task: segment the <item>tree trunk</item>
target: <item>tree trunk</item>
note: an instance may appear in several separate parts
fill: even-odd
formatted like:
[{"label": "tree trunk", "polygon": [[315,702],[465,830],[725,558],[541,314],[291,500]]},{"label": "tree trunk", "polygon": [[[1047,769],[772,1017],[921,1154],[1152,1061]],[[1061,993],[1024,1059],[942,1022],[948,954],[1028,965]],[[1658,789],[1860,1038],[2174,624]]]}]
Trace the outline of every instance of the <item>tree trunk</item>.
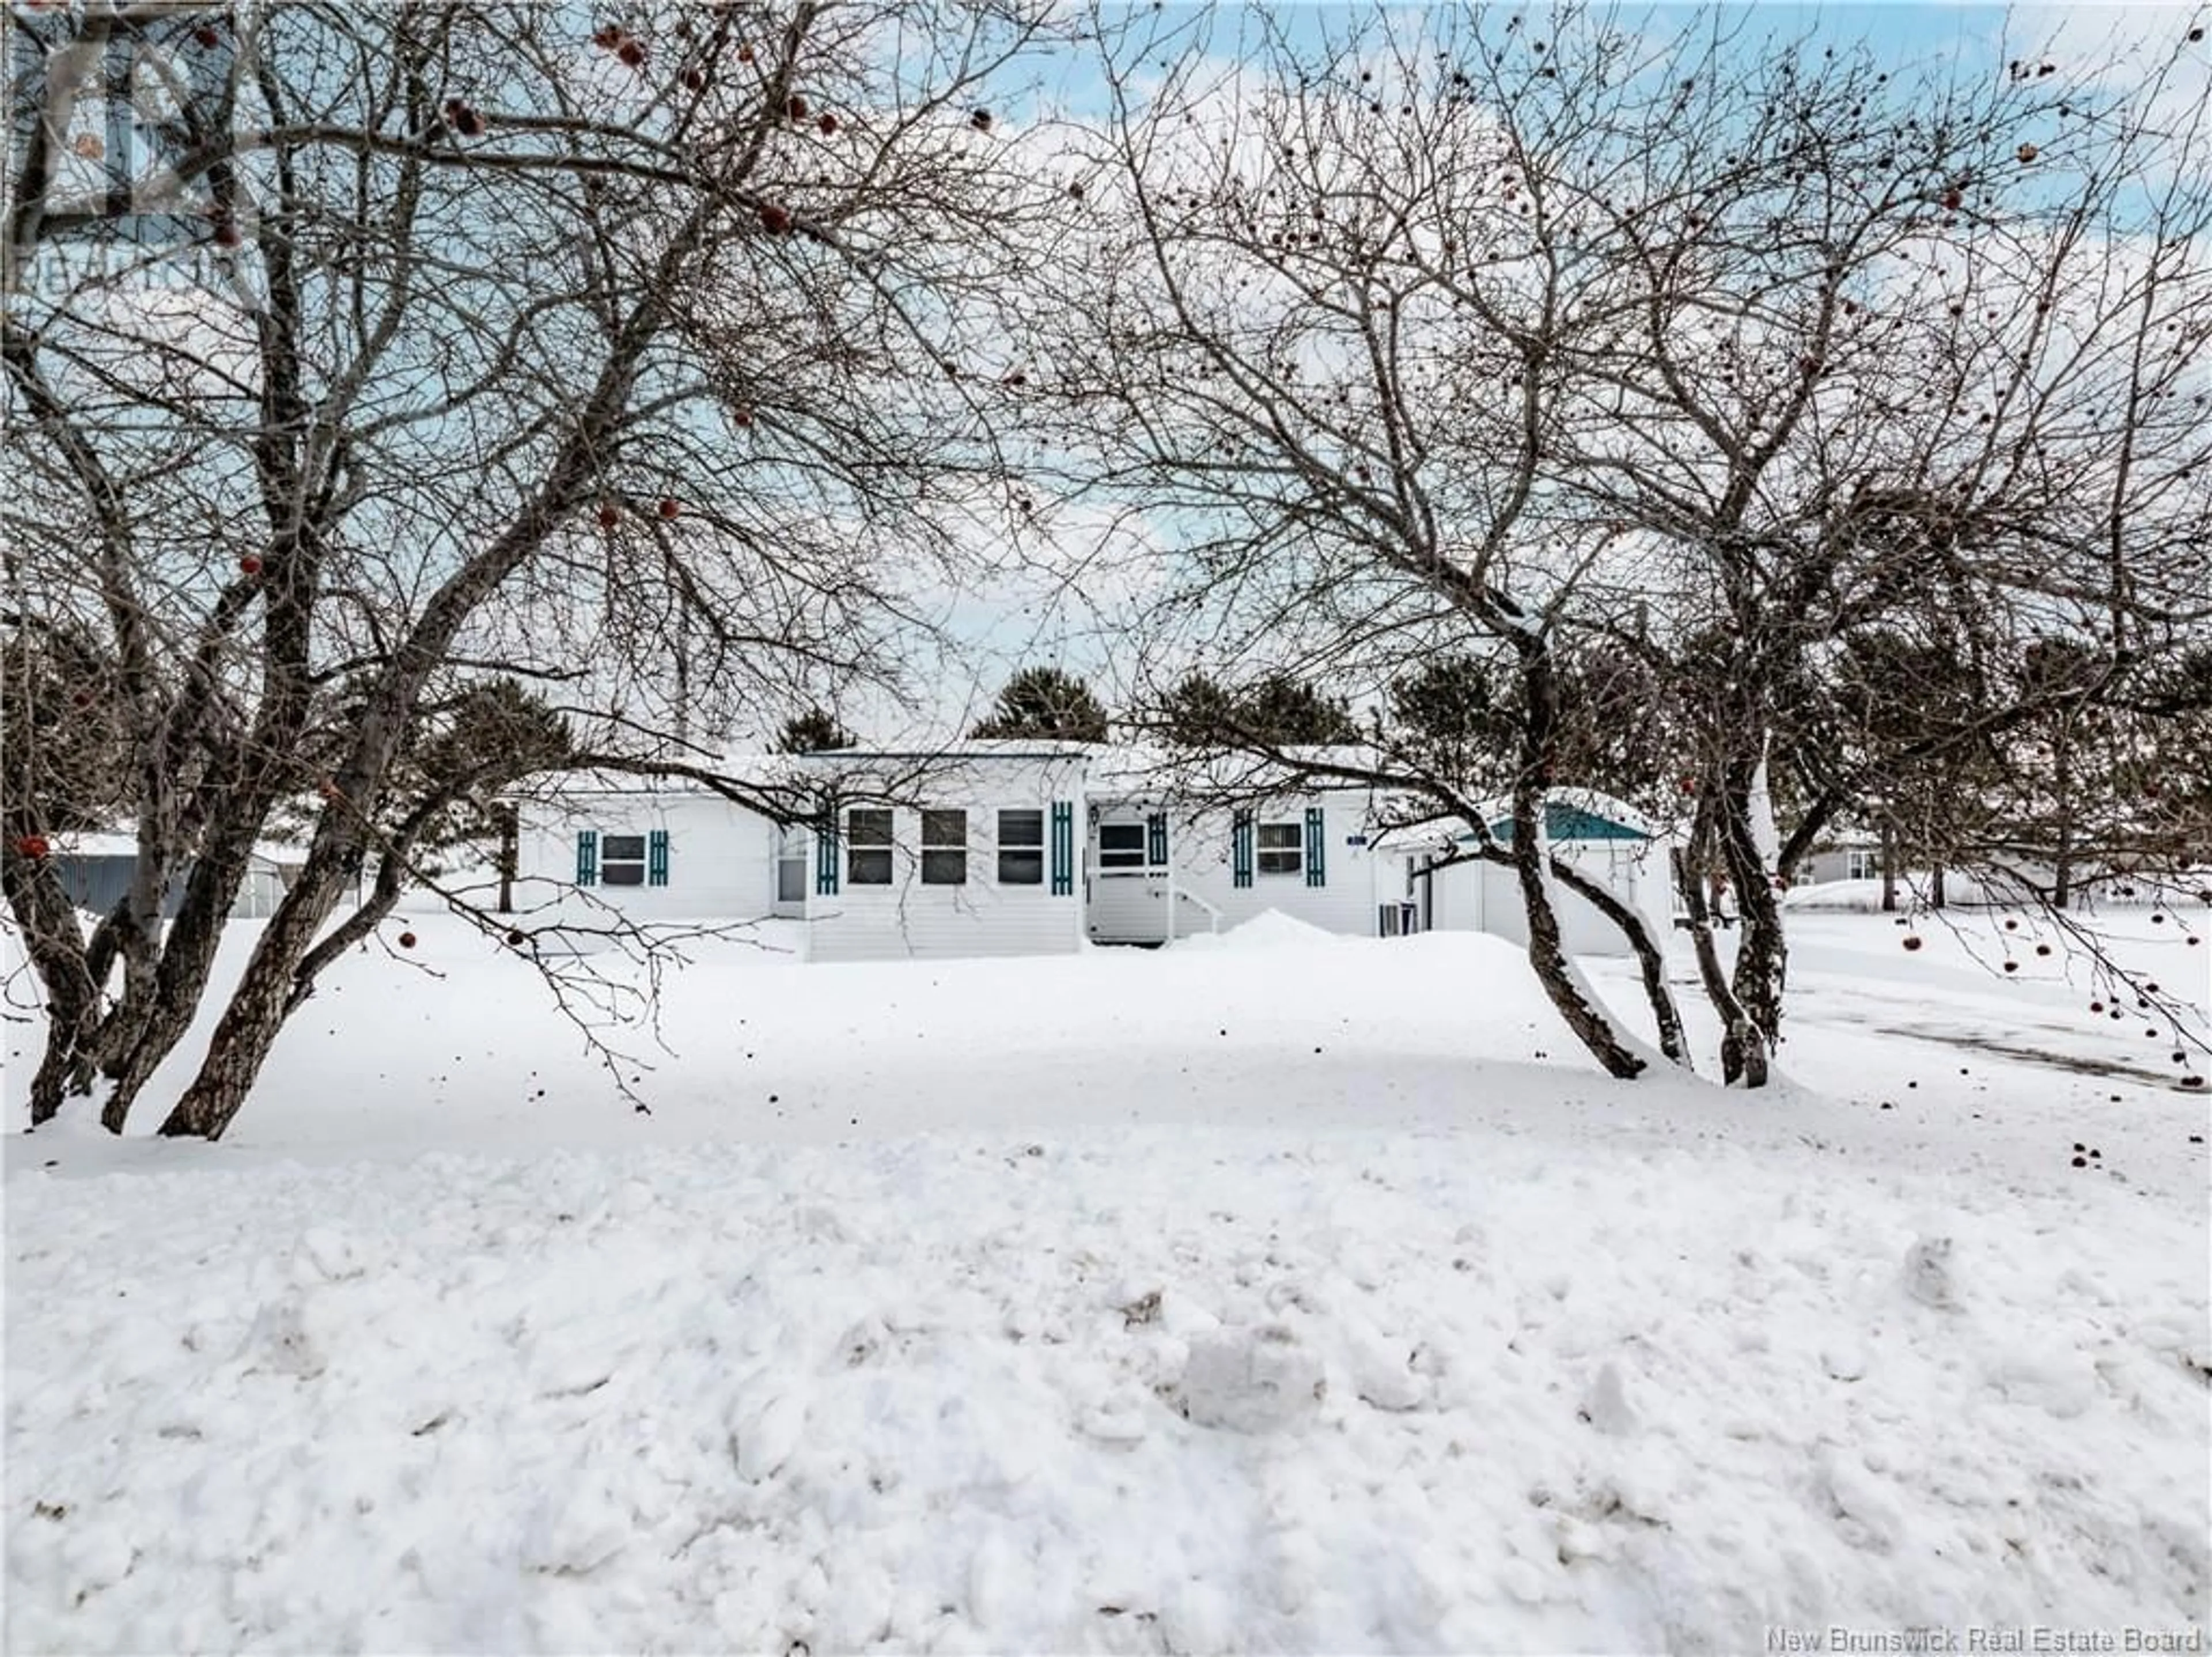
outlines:
[{"label": "tree trunk", "polygon": [[1720,794],[1717,826],[1720,850],[1736,889],[1739,941],[1729,988],[1742,1022],[1730,1021],[1739,1050],[1741,1084],[1748,1088],[1767,1084],[1771,1051],[1779,1039],[1787,953],[1773,874],[1767,867],[1752,819],[1752,797],[1756,766],[1731,765]]},{"label": "tree trunk", "polygon": [[2070,905],[2074,838],[2074,807],[2072,802],[2071,752],[2066,722],[2062,715],[2053,740],[2053,789],[2057,814],[2053,858],[2053,882],[2050,902],[2054,909],[2063,911]]},{"label": "tree trunk", "polygon": [[1584,899],[1620,929],[1637,959],[1646,999],[1653,1015],[1660,1051],[1670,1062],[1694,1069],[1678,1005],[1667,977],[1664,951],[1650,935],[1643,917],[1618,899],[1600,882],[1590,879],[1565,862],[1553,858],[1551,869],[1556,880]]},{"label": "tree trunk", "polygon": [[1946,872],[1944,865],[1939,860],[1932,868],[1930,893],[1931,906],[1936,910],[1942,911],[1947,907],[1946,886]]},{"label": "tree trunk", "polygon": [[336,907],[348,875],[349,864],[336,832],[326,832],[264,932],[220,1020],[197,1075],[158,1130],[161,1136],[219,1139],[242,1106],[294,1003],[296,970],[324,923]]},{"label": "tree trunk", "polygon": [[50,866],[19,855],[9,835],[9,844],[0,850],[7,897],[46,1000],[46,1045],[29,1090],[32,1126],[41,1124],[57,1115],[73,1077],[81,1071],[96,1032],[100,987],[89,975],[82,924],[74,906]]},{"label": "tree trunk", "polygon": [[1893,825],[1885,815],[1880,826],[1878,844],[1882,887],[1881,910],[1885,913],[1893,913],[1899,906],[1896,874],[1897,840]]},{"label": "tree trunk", "polygon": [[511,802],[496,807],[500,838],[498,862],[499,880],[496,911],[503,915],[514,912],[513,887],[519,868],[519,808]]},{"label": "tree trunk", "polygon": [[1523,904],[1528,935],[1527,954],[1538,980],[1568,1026],[1610,1076],[1631,1080],[1647,1069],[1645,1062],[1620,1042],[1609,1018],[1582,994],[1562,948],[1558,916],[1547,888],[1544,850],[1538,838],[1538,817],[1533,813],[1524,820],[1520,800],[1516,798],[1514,862]]},{"label": "tree trunk", "polygon": [[[1674,855],[1678,879],[1692,925],[1696,957],[1703,988],[1723,1026],[1721,1053],[1723,1083],[1731,1087],[1744,1081],[1747,1053],[1759,1045],[1757,1030],[1732,990],[1719,958],[1715,924],[1706,899],[1705,876],[1695,856],[1677,851]],[[1711,823],[1701,807],[1699,823],[1692,832],[1692,848],[1711,842]]]}]

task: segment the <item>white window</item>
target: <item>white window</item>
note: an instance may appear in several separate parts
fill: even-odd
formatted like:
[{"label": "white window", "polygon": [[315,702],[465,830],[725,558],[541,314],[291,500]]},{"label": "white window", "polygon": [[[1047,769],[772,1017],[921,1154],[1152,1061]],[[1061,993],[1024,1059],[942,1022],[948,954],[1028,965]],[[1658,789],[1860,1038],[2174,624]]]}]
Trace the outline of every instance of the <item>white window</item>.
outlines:
[{"label": "white window", "polygon": [[640,886],[646,884],[647,867],[647,838],[643,835],[620,835],[609,833],[602,838],[599,874],[601,882],[606,886]]},{"label": "white window", "polygon": [[1146,826],[1143,822],[1103,824],[1099,830],[1099,865],[1102,869],[1143,868],[1146,862]]},{"label": "white window", "polygon": [[1852,849],[1846,853],[1846,878],[1855,880],[1878,879],[1881,874],[1878,851],[1867,849]]},{"label": "white window", "polygon": [[1040,809],[1002,810],[998,813],[997,880],[1000,886],[1042,885],[1045,870],[1044,812]]},{"label": "white window", "polygon": [[890,808],[855,807],[847,813],[848,883],[852,886],[890,886],[893,879],[893,813]]},{"label": "white window", "polygon": [[1300,822],[1261,823],[1257,827],[1257,872],[1261,874],[1299,874],[1303,868],[1304,828]]},{"label": "white window", "polygon": [[782,830],[778,855],[776,874],[776,901],[782,903],[804,903],[806,895],[808,874],[807,866],[808,832],[799,825],[789,825]]},{"label": "white window", "polygon": [[967,813],[964,809],[936,808],[921,811],[922,834],[921,878],[923,884],[964,885],[967,878]]}]

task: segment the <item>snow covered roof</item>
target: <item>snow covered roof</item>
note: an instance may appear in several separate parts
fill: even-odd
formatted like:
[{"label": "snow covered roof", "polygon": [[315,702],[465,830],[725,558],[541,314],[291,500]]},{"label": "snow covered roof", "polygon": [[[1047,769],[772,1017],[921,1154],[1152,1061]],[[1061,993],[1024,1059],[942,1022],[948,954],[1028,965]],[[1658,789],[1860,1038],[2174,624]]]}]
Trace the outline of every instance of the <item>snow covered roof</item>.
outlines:
[{"label": "snow covered roof", "polygon": [[1366,745],[1300,745],[1284,747],[1280,760],[1256,755],[1127,743],[1101,747],[1089,776],[1095,792],[1230,794],[1279,789],[1307,792],[1366,791],[1371,785],[1358,778],[1311,775],[1308,768],[1340,767],[1352,771],[1378,768],[1376,752]]},{"label": "snow covered roof", "polygon": [[[1550,789],[1546,795],[1549,824],[1559,825],[1562,813],[1589,818],[1624,829],[1644,839],[1665,839],[1668,832],[1646,814],[1614,796],[1588,789],[1570,787]],[[1439,814],[1419,821],[1397,825],[1377,834],[1369,842],[1372,850],[1447,850],[1473,838],[1473,831],[1461,816]],[[1510,800],[1498,796],[1479,802],[1484,820],[1493,825],[1510,816]],[[1554,839],[1582,838],[1553,826],[1552,833]]]},{"label": "snow covered roof", "polygon": [[[138,848],[135,833],[90,831],[54,837],[52,849],[55,855],[64,857],[136,859]],[[254,860],[271,865],[291,867],[305,863],[307,849],[283,842],[266,841],[255,844],[250,855]]]}]

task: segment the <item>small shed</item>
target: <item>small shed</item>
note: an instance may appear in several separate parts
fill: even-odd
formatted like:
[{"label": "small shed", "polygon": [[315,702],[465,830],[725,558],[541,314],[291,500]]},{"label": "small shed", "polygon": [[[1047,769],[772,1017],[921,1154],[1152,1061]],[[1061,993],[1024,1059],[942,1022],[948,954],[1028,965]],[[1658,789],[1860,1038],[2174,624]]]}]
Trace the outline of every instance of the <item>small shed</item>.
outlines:
[{"label": "small shed", "polygon": [[[77,909],[96,914],[108,913],[126,896],[137,872],[137,844],[135,836],[112,832],[88,832],[58,837],[52,851],[52,862],[63,886]],[[306,857],[300,849],[273,844],[255,846],[237,896],[229,912],[230,919],[260,919],[273,915]],[[190,870],[188,865],[173,874],[161,898],[161,915],[173,919],[180,907]]]},{"label": "small shed", "polygon": [[[1545,836],[1557,858],[1601,883],[1609,893],[1640,915],[1654,939],[1663,947],[1671,930],[1674,906],[1669,841],[1652,821],[1620,800],[1588,789],[1560,789],[1547,801]],[[1480,837],[1455,819],[1437,819],[1392,831],[1386,841],[1403,860],[1408,898],[1418,911],[1418,929],[1483,931],[1525,946],[1528,937],[1525,909],[1514,869],[1474,856]],[[1621,929],[1586,899],[1561,886],[1558,904],[1563,947],[1571,954],[1620,955],[1631,953]],[[1486,810],[1492,836],[1508,845],[1513,839],[1512,819],[1502,806]]]}]

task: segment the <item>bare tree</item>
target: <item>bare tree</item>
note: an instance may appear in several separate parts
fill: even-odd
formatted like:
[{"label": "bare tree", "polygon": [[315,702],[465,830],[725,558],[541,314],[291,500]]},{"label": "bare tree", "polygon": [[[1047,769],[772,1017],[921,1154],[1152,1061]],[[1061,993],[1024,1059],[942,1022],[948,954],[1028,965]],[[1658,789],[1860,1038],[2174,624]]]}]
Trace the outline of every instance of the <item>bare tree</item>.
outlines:
[{"label": "bare tree", "polygon": [[[1544,794],[1577,763],[1560,684],[1569,656],[1628,663],[1653,694],[1619,704],[1620,766],[1663,742],[1678,760],[1690,904],[1725,880],[1743,919],[1733,962],[1698,928],[1702,981],[1722,1020],[1727,1079],[1761,1084],[1781,1028],[1788,957],[1778,891],[1829,824],[1896,795],[1899,778],[2002,765],[2001,739],[2060,704],[2118,694],[2140,666],[2202,639],[2208,515],[2204,114],[2179,90],[2184,42],[2160,42],[2149,78],[2124,94],[2101,88],[2103,64],[1891,73],[1866,50],[1742,40],[1722,14],[1694,15],[1669,40],[1624,30],[1612,16],[1564,10],[1545,21],[1382,15],[1310,51],[1273,35],[1211,83],[1197,52],[1152,88],[1126,74],[1109,155],[1085,198],[1101,223],[1074,335],[1054,362],[1075,430],[1092,435],[1111,487],[1144,488],[1188,560],[1153,617],[1174,655],[1251,659],[1382,690],[1437,650],[1481,661],[1516,744],[1510,799],[1522,882],[1537,971],[1569,1022],[1616,1075],[1638,1066],[1559,957],[1536,832]],[[1890,661],[1925,676],[1873,746],[1848,738],[1850,665],[1878,634],[1905,644]],[[2085,641],[2102,664],[2091,686],[2059,689],[2002,667],[2036,639]]]},{"label": "bare tree", "polygon": [[[1193,47],[1156,87],[1152,61],[1112,64],[1116,119],[1085,198],[1094,221],[1074,321],[1050,354],[1072,439],[1097,457],[1102,490],[1135,494],[1175,533],[1183,564],[1147,618],[1164,657],[1305,674],[1377,698],[1426,652],[1480,655],[1511,684],[1511,759],[1498,778],[1515,832],[1502,842],[1474,778],[1440,776],[1406,748],[1374,773],[1463,819],[1483,855],[1516,870],[1536,976],[1577,1037],[1612,1075],[1635,1075],[1649,1061],[1578,976],[1562,949],[1544,801],[1563,775],[1559,644],[1573,599],[1618,533],[1560,483],[1561,462],[1594,401],[1573,371],[1613,274],[1580,247],[1581,226],[1539,207],[1528,179],[1577,168],[1612,112],[1499,55],[1513,33],[1473,16],[1383,15],[1309,50],[1261,22],[1232,77],[1207,79],[1223,55]],[[1660,941],[1622,909],[1665,1047],[1683,1057]]]},{"label": "bare tree", "polygon": [[[650,5],[597,31],[572,9],[461,3],[375,9],[304,0],[250,11],[118,3],[14,17],[3,344],[10,403],[8,585],[9,785],[0,880],[46,995],[49,1042],[32,1094],[34,1120],[104,1082],[103,1119],[116,1131],[210,990],[217,940],[256,839],[295,801],[311,823],[307,862],[228,996],[206,1057],[161,1131],[218,1137],[238,1112],[283,1022],[339,948],[386,914],[439,825],[544,765],[632,764],[703,769],[736,710],[893,667],[889,644],[910,615],[895,567],[948,556],[950,520],[1000,496],[986,390],[959,371],[991,337],[1012,237],[1045,205],[971,113],[1038,34],[1036,17],[985,0],[873,0],[853,6]],[[96,750],[101,798],[138,836],[134,888],[86,934],[40,855]],[[484,742],[486,678],[537,687],[538,740]],[[164,925],[161,893],[181,876],[182,908]],[[150,155],[125,142],[140,126],[160,137]]]},{"label": "bare tree", "polygon": [[[1638,536],[1652,626],[1595,622],[1663,668],[1686,714],[1698,801],[1688,859],[1692,879],[1724,873],[1741,902],[1743,935],[1725,981],[1702,938],[1706,982],[1727,1025],[1726,1073],[1756,1085],[1780,1032],[1787,953],[1778,892],[1838,813],[1878,815],[1901,842],[1964,854],[1976,778],[1995,779],[2002,736],[2047,711],[2117,696],[2140,666],[2203,636],[2209,473],[2203,350],[2212,321],[2200,247],[2212,213],[2202,104],[2175,110],[2172,94],[2189,71],[2180,39],[2156,43],[2150,76],[2125,95],[2100,88],[2102,66],[2020,60],[2003,71],[1885,72],[1869,52],[1789,44],[1725,63],[1710,51],[1681,58],[1664,108],[1649,103],[1617,165],[1547,176],[1550,210],[1580,219],[1621,277],[1616,321],[1590,342],[1589,377],[1614,387],[1610,418],[1575,461],[1577,490]],[[2015,670],[2036,642],[2087,646],[2094,669],[2066,685]],[[1786,836],[1771,809],[1784,786],[1799,803]]]}]

